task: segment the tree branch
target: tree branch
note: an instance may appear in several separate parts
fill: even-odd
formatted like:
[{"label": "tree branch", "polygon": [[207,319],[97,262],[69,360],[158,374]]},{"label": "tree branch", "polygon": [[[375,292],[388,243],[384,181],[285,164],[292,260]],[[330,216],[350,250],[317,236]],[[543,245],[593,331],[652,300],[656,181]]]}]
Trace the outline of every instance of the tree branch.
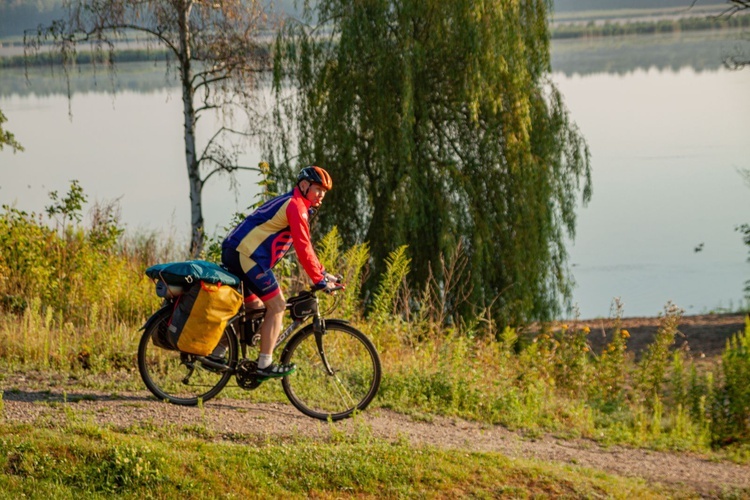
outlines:
[{"label": "tree branch", "polygon": [[231,173],[239,170],[244,171],[252,171],[262,173],[261,169],[256,167],[252,167],[237,165],[227,165],[222,163],[221,161],[209,156],[204,159],[206,160],[215,163],[219,166],[207,174],[201,181],[204,185],[208,179],[217,173],[224,172]]}]

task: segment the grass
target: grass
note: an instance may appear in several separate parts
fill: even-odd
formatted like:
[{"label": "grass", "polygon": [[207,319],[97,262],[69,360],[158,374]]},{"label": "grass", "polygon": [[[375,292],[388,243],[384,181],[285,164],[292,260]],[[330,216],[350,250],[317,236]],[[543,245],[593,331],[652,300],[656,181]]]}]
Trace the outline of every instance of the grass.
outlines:
[{"label": "grass", "polygon": [[153,435],[149,430],[117,431],[79,422],[65,423],[45,427],[0,423],[0,498],[71,498],[83,495],[87,498],[149,498],[200,497],[258,498],[262,497],[305,498],[355,497],[366,498],[422,497],[435,498],[453,497],[495,498],[499,496],[526,497],[570,497],[651,498],[696,496],[689,490],[649,485],[638,479],[617,477],[575,465],[554,465],[531,460],[511,459],[496,453],[481,453],[413,446],[406,442],[391,443],[371,437],[364,432],[349,436],[333,433],[329,440],[321,443],[299,436],[280,442],[257,440],[253,443],[214,442],[198,430],[177,433],[173,436]]}]

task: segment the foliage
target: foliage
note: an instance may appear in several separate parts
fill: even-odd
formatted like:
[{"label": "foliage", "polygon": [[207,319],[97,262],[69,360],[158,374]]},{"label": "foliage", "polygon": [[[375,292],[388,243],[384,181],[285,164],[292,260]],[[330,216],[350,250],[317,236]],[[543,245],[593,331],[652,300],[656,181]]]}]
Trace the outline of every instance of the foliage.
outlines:
[{"label": "foliage", "polygon": [[54,203],[46,208],[46,212],[49,217],[53,217],[62,216],[62,226],[64,230],[68,222],[81,222],[82,217],[80,212],[87,199],[82,188],[77,180],[72,180],[69,192],[65,197],[61,199],[56,191],[49,192],[49,197]]},{"label": "foliage", "polygon": [[[267,52],[258,41],[258,30],[265,26],[266,15],[260,2],[239,0],[216,2],[153,0],[144,1],[128,0],[73,0],[65,3],[66,17],[24,35],[26,55],[36,55],[49,40],[60,53],[66,76],[77,59],[77,49],[80,44],[89,44],[93,63],[103,59],[110,69],[114,69],[116,43],[134,34],[145,37],[148,44],[168,50],[181,85],[184,120],[185,157],[191,197],[191,255],[200,255],[204,242],[204,223],[201,198],[203,186],[214,175],[231,175],[238,170],[258,170],[253,167],[241,166],[239,160],[242,144],[251,135],[249,130],[234,130],[231,118],[233,113],[251,111],[256,74],[266,68]],[[206,112],[223,112],[224,124],[199,150],[196,138],[196,128],[199,117]]]},{"label": "foliage", "polygon": [[275,85],[279,98],[276,119],[278,137],[268,149],[278,168],[279,179],[289,181],[297,163],[317,163],[329,169],[336,181],[321,215],[321,231],[337,226],[346,245],[369,241],[375,273],[382,272],[391,249],[409,243],[408,255],[412,262],[412,290],[422,290],[431,277],[442,284],[440,257],[452,255],[461,244],[471,267],[471,298],[462,305],[463,312],[478,312],[490,306],[498,319],[516,324],[534,318],[550,319],[570,293],[563,234],[574,234],[576,197],[582,192],[585,201],[590,197],[589,154],[585,143],[569,119],[560,95],[549,79],[549,43],[547,3],[541,0],[492,2],[401,0],[382,2],[350,2],[328,0],[317,3],[316,13],[326,32],[290,22],[277,42],[275,57]]},{"label": "foliage", "polygon": [[7,311],[19,313],[37,301],[37,307],[46,310],[45,314],[62,323],[69,321],[98,323],[100,316],[131,321],[142,318],[155,305],[142,272],[146,264],[141,258],[151,256],[152,252],[121,239],[124,229],[120,226],[119,212],[114,204],[107,205],[97,204],[92,211],[91,225],[87,229],[77,224],[82,220],[82,210],[86,197],[80,184],[74,179],[67,194],[61,198],[55,190],[49,195],[54,203],[47,208],[48,215],[61,217],[56,231],[47,226],[41,214],[28,213],[7,205],[3,206],[0,215],[0,306]]},{"label": "foliage", "polygon": [[750,442],[750,376],[750,316],[746,321],[745,333],[740,332],[728,341],[722,357],[722,383],[715,399],[714,417],[715,421],[714,432],[714,439],[719,440],[724,444],[735,442]]},{"label": "foliage", "polygon": [[621,328],[622,305],[620,301],[616,300],[614,306],[615,323],[611,329],[612,337],[606,346],[599,355],[597,366],[597,383],[592,384],[591,393],[600,406],[618,406],[625,402],[625,390],[628,377],[627,369],[629,365],[627,355],[627,340],[630,335],[628,331]]},{"label": "foliage", "polygon": [[379,285],[373,300],[372,311],[370,316],[376,324],[381,324],[386,319],[395,316],[398,294],[409,270],[411,261],[406,255],[407,246],[403,245],[390,253],[386,261],[386,268]]},{"label": "foliage", "polygon": [[[748,248],[750,251],[750,224],[742,224],[735,229],[742,234],[743,242]],[[750,300],[750,280],[745,281],[745,293],[746,299]],[[748,257],[748,261],[750,262],[750,257]]]},{"label": "foliage", "polygon": [[637,381],[640,390],[647,402],[652,403],[655,398],[659,398],[662,391],[662,386],[669,363],[670,355],[669,349],[673,345],[679,322],[683,311],[671,304],[665,307],[665,312],[653,342],[647,348],[638,366]]},{"label": "foliage", "polygon": [[[746,223],[735,227],[735,230],[739,232],[742,236],[743,243],[747,246],[750,252],[750,224]],[[739,172],[743,178],[747,186],[750,187],[750,169],[740,169]],[[750,302],[750,280],[745,281],[745,288],[744,290],[746,299]],[[750,262],[750,255],[748,258],[748,262]]]},{"label": "foliage", "polygon": [[8,146],[12,149],[14,153],[18,151],[23,151],[24,149],[11,132],[3,129],[3,124],[7,122],[7,118],[0,109],[0,151],[3,151],[4,146]]}]

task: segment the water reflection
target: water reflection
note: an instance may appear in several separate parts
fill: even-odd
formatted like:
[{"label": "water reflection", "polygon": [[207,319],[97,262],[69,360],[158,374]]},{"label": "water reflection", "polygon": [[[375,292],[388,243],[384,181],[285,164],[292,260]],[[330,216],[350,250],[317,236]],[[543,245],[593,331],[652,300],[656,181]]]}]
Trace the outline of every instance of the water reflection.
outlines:
[{"label": "water reflection", "polygon": [[[553,40],[551,46],[551,58],[553,70],[569,76],[602,73],[623,75],[641,69],[655,68],[659,70],[675,72],[685,68],[690,68],[698,72],[716,70],[722,67],[725,59],[733,55],[750,52],[750,43],[741,30],[722,30],[588,39],[575,39]],[[70,88],[73,93],[132,91],[142,93],[150,93],[179,86],[173,71],[168,71],[164,62],[158,61],[134,63],[121,63],[116,66],[116,71],[113,75],[103,65],[96,68],[87,65],[72,69],[70,73]],[[62,70],[58,68],[30,68],[28,72],[23,68],[3,68],[0,72],[0,96],[22,95],[37,95],[42,96],[60,94],[67,95],[68,87]]]},{"label": "water reflection", "polygon": [[[129,91],[147,94],[178,87],[178,80],[164,62],[130,62],[118,64],[113,73],[103,66],[94,67],[89,65],[75,67],[69,71],[70,81],[70,91],[74,94],[99,93],[116,93]],[[33,96],[68,95],[68,83],[62,69],[58,67],[32,67],[27,70],[23,68],[3,68],[0,72],[0,96]]]}]

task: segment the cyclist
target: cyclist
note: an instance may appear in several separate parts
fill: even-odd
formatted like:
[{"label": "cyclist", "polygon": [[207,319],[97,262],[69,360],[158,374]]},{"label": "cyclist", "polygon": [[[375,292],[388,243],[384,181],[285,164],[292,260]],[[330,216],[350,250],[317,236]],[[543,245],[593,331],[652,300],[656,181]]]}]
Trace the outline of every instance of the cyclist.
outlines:
[{"label": "cyclist", "polygon": [[222,244],[222,262],[230,271],[239,276],[250,293],[245,300],[249,307],[258,308],[265,306],[266,312],[260,329],[261,343],[257,374],[266,377],[282,377],[294,372],[296,365],[273,364],[273,349],[281,331],[286,302],[272,270],[275,265],[287,252],[293,243],[299,261],[317,289],[334,289],[337,278],[326,272],[316,256],[310,239],[309,219],[319,208],[327,191],[333,187],[331,177],[325,170],[317,166],[307,166],[299,172],[296,185],[293,190],[266,202],[230,232]]}]

